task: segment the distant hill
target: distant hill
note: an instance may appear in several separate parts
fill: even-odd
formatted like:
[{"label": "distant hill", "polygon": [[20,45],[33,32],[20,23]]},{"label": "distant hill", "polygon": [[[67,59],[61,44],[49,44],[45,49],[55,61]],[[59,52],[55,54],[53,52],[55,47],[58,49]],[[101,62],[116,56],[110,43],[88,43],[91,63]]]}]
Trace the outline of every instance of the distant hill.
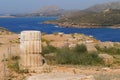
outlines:
[{"label": "distant hill", "polygon": [[52,21],[47,21],[44,23],[51,24],[49,23],[53,24],[56,24],[60,26],[66,27],[70,27],[85,28],[93,28],[108,27],[113,27],[113,26],[117,28],[119,27],[120,29],[120,1],[115,1],[117,2],[112,2],[101,4],[95,5],[86,9],[85,10],[72,12],[66,13],[60,17],[60,19]]},{"label": "distant hill", "polygon": [[84,10],[87,11],[100,12],[107,9],[120,9],[120,1],[115,1],[117,2],[110,2],[102,4],[98,4],[93,6],[86,9]]},{"label": "distant hill", "polygon": [[51,21],[44,22],[47,23],[50,24],[48,23],[56,24],[60,26],[66,27],[70,27],[85,28],[91,28],[106,27],[111,27],[109,26],[114,27],[112,26],[117,27],[119,27],[120,25],[120,10],[116,9],[108,9],[104,10],[100,12],[87,12],[81,11],[75,12],[68,16],[65,16],[61,17],[59,20]]},{"label": "distant hill", "polygon": [[28,14],[18,14],[13,16],[20,17],[28,17],[31,16],[29,17],[34,16],[60,16],[66,12],[67,11],[56,6],[45,6],[43,7],[38,10]]},{"label": "distant hill", "polygon": [[57,6],[46,6],[42,7],[39,11],[38,9],[35,13],[34,11],[34,14],[39,14],[41,16],[57,16],[62,15],[65,11],[65,10],[60,8]]}]

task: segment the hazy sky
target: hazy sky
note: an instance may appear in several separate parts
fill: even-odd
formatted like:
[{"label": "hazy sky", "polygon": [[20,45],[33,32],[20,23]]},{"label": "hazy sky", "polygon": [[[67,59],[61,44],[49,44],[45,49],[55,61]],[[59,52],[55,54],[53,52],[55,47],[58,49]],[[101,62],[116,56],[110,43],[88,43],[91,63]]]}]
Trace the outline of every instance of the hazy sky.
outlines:
[{"label": "hazy sky", "polygon": [[96,4],[100,4],[105,2],[116,1],[120,1],[118,0],[0,0],[0,13],[27,13],[35,11],[39,9],[43,6],[50,5],[56,5],[62,8],[67,9],[84,9],[88,7]]}]

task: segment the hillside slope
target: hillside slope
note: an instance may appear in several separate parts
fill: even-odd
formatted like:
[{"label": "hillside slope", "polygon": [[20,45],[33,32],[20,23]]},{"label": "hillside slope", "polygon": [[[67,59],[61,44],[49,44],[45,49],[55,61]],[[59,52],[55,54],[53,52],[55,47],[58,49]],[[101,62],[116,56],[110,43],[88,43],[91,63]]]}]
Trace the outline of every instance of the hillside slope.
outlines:
[{"label": "hillside slope", "polygon": [[120,21],[120,10],[114,9],[107,9],[101,12],[78,12],[74,13],[70,16],[64,16],[59,19],[59,20],[45,22],[47,23],[58,24],[56,25],[67,27],[71,27],[86,28],[91,28],[102,27],[100,26],[104,27],[108,27],[112,26],[119,27]]},{"label": "hillside slope", "polygon": [[31,13],[25,14],[18,14],[13,16],[20,17],[32,17],[43,16],[47,17],[48,16],[60,16],[65,12],[67,12],[65,10],[53,5],[51,6],[46,6],[42,7],[39,9]]},{"label": "hillside slope", "polygon": [[87,11],[100,12],[107,9],[120,9],[120,1],[116,1],[114,2],[110,2],[102,4],[98,4],[90,7],[84,10]]}]

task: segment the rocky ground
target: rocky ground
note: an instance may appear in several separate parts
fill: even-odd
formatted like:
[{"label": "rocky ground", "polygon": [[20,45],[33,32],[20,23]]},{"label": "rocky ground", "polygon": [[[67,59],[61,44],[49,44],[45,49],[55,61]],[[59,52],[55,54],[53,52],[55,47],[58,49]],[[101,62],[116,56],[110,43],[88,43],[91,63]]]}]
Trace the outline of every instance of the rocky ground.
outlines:
[{"label": "rocky ground", "polygon": [[60,73],[54,73],[50,74],[41,74],[36,76],[32,76],[27,79],[28,80],[94,80],[93,76],[92,75],[90,76],[82,75],[76,74],[72,74],[68,73],[70,74]]},{"label": "rocky ground", "polygon": [[59,66],[61,65],[57,66],[59,65],[55,66],[47,66],[46,68],[46,64],[43,69],[42,67],[40,73],[39,70],[41,69],[36,70],[38,71],[37,74],[38,72],[37,76],[34,72],[34,74],[31,74],[31,76],[27,77],[27,80],[118,80],[120,79],[119,74],[120,76],[120,68],[118,69],[105,67],[101,67],[93,66],[94,67],[86,66],[64,66],[66,65]]},{"label": "rocky ground", "polygon": [[[50,65],[52,66],[45,65],[45,66],[38,68],[34,68],[31,70],[36,70],[35,72],[33,71],[32,73],[32,71],[26,74],[24,74],[20,75],[23,76],[27,77],[27,80],[120,80],[120,76],[119,78],[120,72],[120,67],[118,66],[110,67],[110,68],[102,66],[96,67],[98,66],[77,66],[69,65],[71,66],[65,65],[54,65],[56,66]],[[93,46],[93,44],[102,44],[99,46],[103,47],[106,46],[108,47],[113,46],[111,42],[103,43],[95,39],[91,36],[87,36],[82,34],[67,34],[59,33],[56,33],[52,34],[43,34],[42,39],[42,43],[44,46],[48,44],[50,44],[56,47],[60,47],[65,46],[74,47],[76,43],[77,44],[81,44],[83,43],[87,45],[89,49],[88,50],[94,49],[93,50],[93,51],[95,50]],[[4,59],[3,54],[5,54],[5,57],[11,56],[18,55],[20,54],[19,47],[19,42],[20,44],[18,37],[20,36],[17,34],[11,33],[2,31],[0,35],[0,60],[2,60]],[[4,71],[4,66],[3,62],[1,62],[0,67],[0,73],[1,77],[3,77]],[[19,79],[13,79],[16,80],[21,80]],[[17,76],[19,76],[18,74]]]}]

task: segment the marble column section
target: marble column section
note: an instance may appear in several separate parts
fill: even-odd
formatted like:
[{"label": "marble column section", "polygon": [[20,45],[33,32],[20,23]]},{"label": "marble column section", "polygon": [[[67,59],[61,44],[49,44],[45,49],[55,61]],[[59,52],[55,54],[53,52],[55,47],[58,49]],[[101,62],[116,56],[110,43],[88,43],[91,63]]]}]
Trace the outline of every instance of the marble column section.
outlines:
[{"label": "marble column section", "polygon": [[21,53],[20,66],[27,67],[38,67],[42,65],[42,57],[43,59],[41,52],[42,52],[41,43],[41,32],[39,31],[22,31],[20,35],[20,45]]}]

